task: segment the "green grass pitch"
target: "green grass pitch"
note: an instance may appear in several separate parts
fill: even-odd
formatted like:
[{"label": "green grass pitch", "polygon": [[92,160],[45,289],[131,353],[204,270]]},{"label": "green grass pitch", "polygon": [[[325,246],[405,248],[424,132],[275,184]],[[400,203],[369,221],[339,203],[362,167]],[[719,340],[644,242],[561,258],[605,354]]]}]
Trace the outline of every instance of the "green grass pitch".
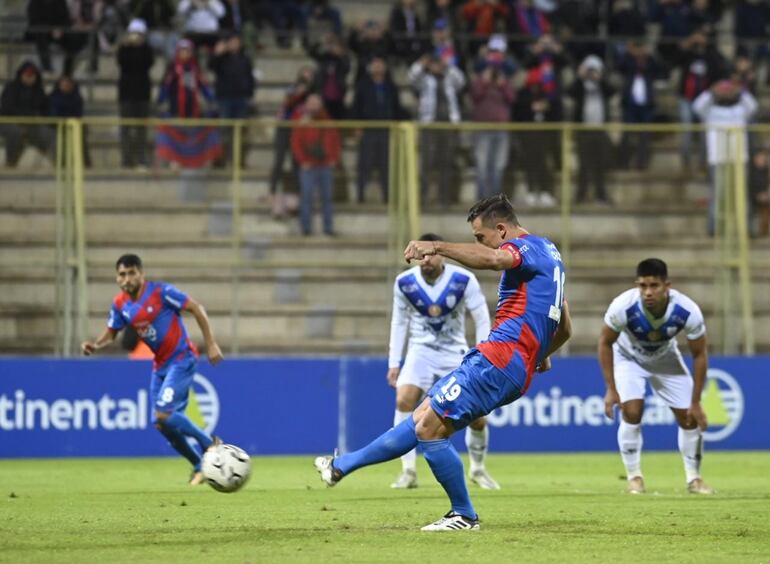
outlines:
[{"label": "green grass pitch", "polygon": [[707,453],[703,476],[719,491],[715,497],[696,497],[685,493],[681,460],[677,453],[647,453],[642,458],[649,494],[642,496],[625,495],[618,454],[493,455],[487,465],[504,488],[499,492],[471,491],[482,520],[482,530],[472,533],[420,533],[419,527],[443,515],[449,504],[422,460],[419,468],[420,488],[409,491],[392,491],[388,486],[400,469],[397,461],[361,470],[331,490],[322,486],[312,466],[312,457],[255,457],[252,479],[242,492],[221,495],[207,486],[186,486],[187,467],[180,459],[0,460],[0,562],[76,562],[93,564],[127,562],[311,562],[318,563],[355,562],[461,562],[465,564],[493,562],[770,562],[770,452]]}]

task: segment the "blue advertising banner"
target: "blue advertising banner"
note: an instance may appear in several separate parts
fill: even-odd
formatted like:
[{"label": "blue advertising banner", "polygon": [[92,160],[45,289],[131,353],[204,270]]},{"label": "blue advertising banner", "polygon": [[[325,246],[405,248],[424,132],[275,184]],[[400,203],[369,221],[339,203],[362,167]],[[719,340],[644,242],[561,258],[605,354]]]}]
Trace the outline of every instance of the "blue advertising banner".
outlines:
[{"label": "blue advertising banner", "polygon": [[[387,365],[385,359],[359,358],[326,358],[322,359],[245,359],[228,361],[214,368],[202,361],[191,392],[187,414],[200,425],[255,454],[314,454],[359,448],[392,425],[395,392],[385,384]],[[163,438],[153,429],[151,413],[154,400],[148,394],[150,362],[101,359],[74,360],[1,359],[0,364],[0,457],[107,456],[150,456],[174,454]],[[527,396],[488,415],[491,451],[611,451],[616,449],[616,423],[603,416],[604,384],[595,358],[557,358],[551,371],[536,377]],[[766,377],[769,357],[740,358],[712,357],[703,403],[711,423],[705,436],[709,449],[770,449],[770,412],[761,404],[770,394],[770,382]],[[647,397],[644,424],[645,449],[676,449],[676,427],[672,413],[651,391]],[[460,432],[455,444],[464,449]]]}]

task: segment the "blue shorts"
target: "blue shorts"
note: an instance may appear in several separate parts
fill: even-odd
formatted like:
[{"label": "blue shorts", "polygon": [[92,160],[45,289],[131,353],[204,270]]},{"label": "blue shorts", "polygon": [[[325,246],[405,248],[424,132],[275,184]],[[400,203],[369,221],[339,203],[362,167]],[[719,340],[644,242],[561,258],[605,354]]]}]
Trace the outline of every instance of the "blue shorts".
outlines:
[{"label": "blue shorts", "polygon": [[498,369],[477,350],[473,348],[464,359],[460,367],[437,381],[427,394],[431,399],[431,407],[440,417],[452,420],[455,429],[460,430],[476,419],[489,413],[498,407],[511,403],[520,397],[523,384],[526,378],[526,371],[521,367],[521,383],[517,383],[515,378]]},{"label": "blue shorts", "polygon": [[[190,357],[180,362],[173,362],[159,370],[153,371],[151,378],[150,391],[150,396],[154,406],[154,411],[170,413],[175,412],[183,412],[187,407],[189,396],[189,390],[192,384],[194,376],[197,370],[197,363],[195,358]],[[156,421],[153,413],[153,423]]]}]

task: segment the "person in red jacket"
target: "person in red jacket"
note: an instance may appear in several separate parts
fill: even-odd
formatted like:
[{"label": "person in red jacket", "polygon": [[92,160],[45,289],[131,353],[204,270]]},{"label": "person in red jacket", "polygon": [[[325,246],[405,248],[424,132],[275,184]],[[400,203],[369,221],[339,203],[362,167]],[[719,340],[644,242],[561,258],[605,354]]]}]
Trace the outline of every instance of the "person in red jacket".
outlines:
[{"label": "person in red jacket", "polygon": [[314,194],[316,190],[320,193],[323,217],[323,230],[326,235],[333,236],[332,200],[333,180],[333,171],[341,156],[341,142],[339,133],[336,128],[310,126],[311,122],[330,119],[318,94],[310,94],[302,107],[297,110],[293,119],[309,126],[294,127],[291,138],[291,146],[293,155],[300,167],[299,177],[300,185],[300,223],[303,235],[310,235],[312,231],[312,213]]}]

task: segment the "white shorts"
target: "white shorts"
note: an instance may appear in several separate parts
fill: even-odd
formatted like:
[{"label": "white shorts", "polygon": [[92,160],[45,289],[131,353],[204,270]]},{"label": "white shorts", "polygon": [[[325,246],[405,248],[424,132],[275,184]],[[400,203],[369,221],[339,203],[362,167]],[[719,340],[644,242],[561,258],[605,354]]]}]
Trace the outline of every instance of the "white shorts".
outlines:
[{"label": "white shorts", "polygon": [[432,387],[435,381],[454,370],[462,363],[463,355],[452,353],[422,345],[414,345],[409,348],[402,368],[396,383],[396,387],[408,384],[416,386],[426,392]]},{"label": "white shorts", "polygon": [[655,362],[659,365],[664,364],[675,369],[678,363],[681,370],[671,370],[669,374],[652,371],[652,367],[640,364],[621,355],[616,354],[614,360],[614,377],[621,403],[646,397],[646,382],[648,381],[655,392],[669,407],[679,409],[686,409],[690,407],[692,399],[693,380],[686,366],[681,359],[681,355],[677,352],[674,358],[669,359],[664,363]]}]

